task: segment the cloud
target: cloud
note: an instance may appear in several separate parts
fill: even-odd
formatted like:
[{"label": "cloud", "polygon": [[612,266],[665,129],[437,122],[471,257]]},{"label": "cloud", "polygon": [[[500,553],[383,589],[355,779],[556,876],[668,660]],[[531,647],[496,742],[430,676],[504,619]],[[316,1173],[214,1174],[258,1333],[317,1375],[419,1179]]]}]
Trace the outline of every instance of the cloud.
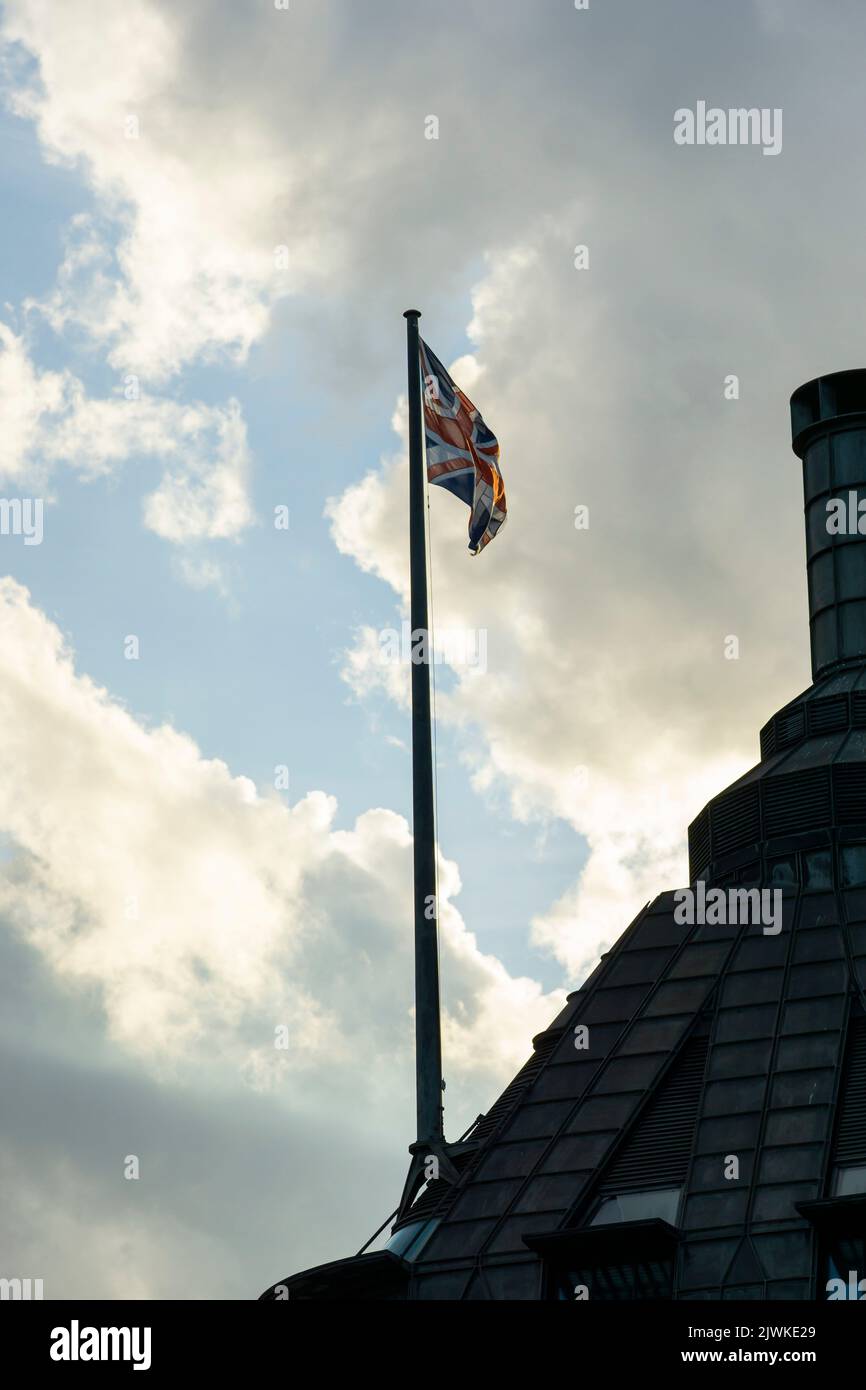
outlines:
[{"label": "cloud", "polygon": [[68,407],[71,379],[67,372],[38,371],[29,356],[22,339],[18,337],[5,325],[0,322],[0,401],[4,422],[4,428],[0,445],[0,473],[5,481],[24,480],[30,473],[44,435]]},{"label": "cloud", "polygon": [[[531,226],[539,209],[564,202],[558,157],[537,157],[552,123],[569,118],[562,99],[572,80],[563,51],[555,79],[527,64],[522,75],[524,101],[514,102],[514,90],[495,84],[480,97],[476,50],[454,45],[450,23],[426,27],[423,47],[401,41],[403,8],[398,0],[382,0],[374,26],[350,6],[247,10],[195,0],[182,11],[159,0],[130,0],[121,12],[108,0],[55,7],[46,0],[8,0],[2,26],[12,77],[8,99],[14,112],[33,123],[46,159],[77,169],[93,194],[96,207],[73,218],[56,286],[31,307],[62,333],[104,353],[113,370],[138,372],[151,388],[197,362],[242,364],[265,336],[282,301],[292,300],[293,322],[304,326],[309,353],[332,373],[362,381],[385,367],[382,307],[396,317],[414,290],[427,300],[447,288],[460,290],[479,253]],[[513,5],[499,36],[510,46],[538,37],[532,14]],[[370,89],[371,35],[388,32],[390,80]],[[606,114],[583,112],[582,137],[604,128]],[[512,195],[531,165],[534,197],[522,201]],[[441,121],[438,141],[424,138],[431,101]],[[573,39],[576,16],[567,15],[562,30]],[[491,131],[498,137],[495,161],[487,149]],[[99,34],[99,59],[93,60],[91,35]],[[336,331],[351,315],[353,334]]]},{"label": "cloud", "polygon": [[[291,1073],[366,1089],[387,1086],[397,1055],[408,1061],[411,1047],[411,837],[402,818],[386,810],[369,810],[346,832],[333,829],[334,801],[319,791],[290,807],[231,773],[221,761],[203,759],[192,740],[167,726],[147,730],[89,679],[77,675],[59,632],[29,601],[26,591],[8,579],[0,584],[0,712],[17,734],[0,752],[0,827],[18,849],[0,893],[0,910],[68,986],[98,990],[110,1036],[131,1054],[159,1068],[187,1060],[221,1062],[258,1086],[283,1085]],[[562,1000],[527,980],[512,980],[496,959],[480,953],[452,901],[460,887],[455,866],[442,862],[443,968],[449,991],[446,1021],[451,1069],[477,1087],[496,1085]],[[274,1048],[275,1029],[283,1023],[290,1029],[291,1049]]]},{"label": "cloud", "polygon": [[[439,715],[463,735],[464,759],[480,794],[505,790],[513,817],[528,823],[563,818],[587,842],[588,856],[580,877],[550,909],[539,908],[532,937],[579,981],[647,899],[687,880],[685,827],[711,796],[755,761],[757,728],[790,693],[791,670],[761,634],[782,621],[789,604],[780,592],[760,593],[760,571],[739,566],[741,550],[793,541],[787,565],[796,575],[797,478],[784,459],[785,402],[732,450],[738,405],[724,402],[722,371],[715,379],[714,432],[707,432],[706,414],[685,411],[682,370],[694,344],[652,366],[653,323],[631,323],[628,352],[622,338],[624,309],[606,276],[579,275],[563,251],[569,227],[544,216],[533,239],[490,261],[475,291],[468,333],[475,347],[453,369],[500,437],[509,503],[509,526],[477,562],[461,553],[466,518],[460,505],[433,489],[430,524],[436,625],[486,633],[487,672],[454,665],[455,685],[438,697]],[[393,422],[402,447],[326,507],[336,545],[392,588],[401,618],[406,615],[405,414],[401,403]],[[403,703],[404,685],[380,660],[375,632],[363,627],[344,661],[343,678],[362,696],[378,690]],[[773,452],[787,471],[785,492],[759,463],[762,451]],[[759,532],[761,516],[782,514],[772,541]],[[725,659],[725,638],[739,636],[741,660]],[[576,527],[577,506],[589,507],[589,529]],[[579,317],[570,308],[575,292],[582,298]]]},{"label": "cloud", "polygon": [[[145,500],[144,523],[159,535],[176,542],[234,537],[251,523],[253,514],[246,487],[249,459],[245,427],[238,403],[232,400],[226,409],[214,408],[192,412],[184,408],[170,435],[172,446],[169,452],[185,454],[182,470],[165,473],[158,489]],[[182,440],[191,433],[197,438],[203,426],[212,433],[212,452],[205,456],[185,452]]]},{"label": "cloud", "polygon": [[[76,5],[59,12],[39,0],[33,5],[10,5],[4,23],[5,40],[38,56],[38,72],[20,70],[11,98],[14,112],[35,122],[47,158],[80,168],[99,197],[99,213],[75,218],[57,286],[41,307],[58,332],[75,326],[106,351],[113,368],[136,371],[156,382],[174,374],[199,353],[223,350],[241,360],[266,323],[265,291],[279,285],[272,245],[262,239],[261,204],[271,196],[275,171],[267,154],[237,112],[198,109],[184,78],[183,24],[156,4],[136,3],[120,12],[106,0],[96,0],[85,19]],[[92,61],[92,34],[98,33],[100,60]]]},{"label": "cloud", "polygon": [[65,465],[86,482],[112,473],[132,456],[152,457],[168,464],[157,489],[144,500],[143,519],[149,529],[175,544],[238,537],[253,521],[248,489],[250,459],[245,426],[238,403],[232,399],[226,407],[178,403],[141,394],[136,379],[131,376],[116,396],[98,400],[87,395],[81,382],[68,371],[40,371],[31,358],[24,339],[0,322],[0,411],[10,424],[0,445],[0,477],[19,486],[46,487],[56,466]]},{"label": "cloud", "polygon": [[[46,1279],[46,1296],[158,1297],[251,1296],[288,1269],[341,1255],[368,1236],[400,1191],[412,1113],[412,1018],[411,837],[403,818],[381,808],[365,812],[349,830],[334,828],[335,802],[319,790],[292,806],[201,753],[191,739],[169,726],[147,728],[85,676],[77,674],[64,637],[13,580],[0,580],[0,717],[14,734],[0,746],[0,826],[5,858],[0,897],[4,960],[10,957],[7,1054],[13,1057],[2,1087],[7,1129],[0,1151],[0,1170],[19,1195],[1,1233],[9,1271]],[[565,995],[512,975],[468,933],[455,904],[461,885],[454,863],[439,865],[448,1134],[460,1133],[526,1058],[530,1038],[561,1010]],[[142,1182],[123,1181],[124,1157],[140,1156]],[[49,1220],[57,1189],[64,1193],[63,1210]],[[213,1210],[231,1213],[214,1226]]]}]

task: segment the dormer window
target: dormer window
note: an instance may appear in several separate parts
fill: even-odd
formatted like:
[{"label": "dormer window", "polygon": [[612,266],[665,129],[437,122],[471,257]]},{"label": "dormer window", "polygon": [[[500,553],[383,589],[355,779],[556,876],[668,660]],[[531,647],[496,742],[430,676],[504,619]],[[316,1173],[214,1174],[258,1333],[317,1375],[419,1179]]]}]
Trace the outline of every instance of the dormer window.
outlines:
[{"label": "dormer window", "polygon": [[833,1195],[839,1197],[866,1194],[866,1165],[837,1166],[834,1173]]},{"label": "dormer window", "polygon": [[624,1222],[655,1219],[660,1219],[676,1227],[682,1191],[682,1186],[660,1188],[651,1188],[603,1197],[590,1219],[590,1226],[598,1226]]}]

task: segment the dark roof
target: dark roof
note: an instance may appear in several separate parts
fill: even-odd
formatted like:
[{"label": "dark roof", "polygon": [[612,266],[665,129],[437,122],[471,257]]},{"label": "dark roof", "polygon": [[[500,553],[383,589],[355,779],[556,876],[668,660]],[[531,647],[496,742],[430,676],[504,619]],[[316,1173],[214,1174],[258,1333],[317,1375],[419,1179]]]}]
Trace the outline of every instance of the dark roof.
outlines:
[{"label": "dark roof", "polygon": [[[679,926],[673,919],[673,894],[664,894],[641,913],[607,957],[590,986],[577,992],[553,1033],[540,1035],[534,1081],[496,1102],[499,1120],[437,1212],[441,1221],[412,1270],[420,1293],[428,1282],[431,1296],[465,1297],[482,1261],[487,1285],[503,1276],[497,1266],[526,1258],[526,1237],[583,1225],[591,1199],[602,1190],[662,1185],[681,1173],[686,1189],[682,1220],[688,1237],[679,1287],[718,1296],[747,1226],[763,1281],[780,1295],[801,1296],[811,1275],[810,1230],[793,1203],[817,1198],[823,1192],[848,1012],[856,979],[866,979],[866,895],[859,890],[840,895],[785,893],[783,931],[772,937],[753,927]],[[689,1064],[672,1101],[661,1106],[670,1129],[670,1153],[650,1135],[629,1152],[628,1141],[656,1111],[679,1061]],[[725,1157],[733,1151],[741,1158],[741,1179],[734,1184],[724,1177]],[[588,1024],[591,1048],[583,1053],[574,1047],[574,1026]],[[860,1154],[866,1162],[866,1135],[861,1134]]]}]

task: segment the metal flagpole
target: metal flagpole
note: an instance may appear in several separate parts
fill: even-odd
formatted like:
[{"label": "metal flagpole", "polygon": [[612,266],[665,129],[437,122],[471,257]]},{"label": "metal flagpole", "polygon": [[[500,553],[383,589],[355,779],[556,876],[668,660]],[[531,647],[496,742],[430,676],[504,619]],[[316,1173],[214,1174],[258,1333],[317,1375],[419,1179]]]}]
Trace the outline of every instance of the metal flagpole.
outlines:
[{"label": "metal flagpole", "polygon": [[428,611],[424,459],[419,347],[418,310],[406,310],[409,424],[409,499],[412,738],[414,870],[414,912],[417,1145],[437,1147],[443,1141],[442,1078],[435,843],[435,824],[429,664],[432,659]]}]

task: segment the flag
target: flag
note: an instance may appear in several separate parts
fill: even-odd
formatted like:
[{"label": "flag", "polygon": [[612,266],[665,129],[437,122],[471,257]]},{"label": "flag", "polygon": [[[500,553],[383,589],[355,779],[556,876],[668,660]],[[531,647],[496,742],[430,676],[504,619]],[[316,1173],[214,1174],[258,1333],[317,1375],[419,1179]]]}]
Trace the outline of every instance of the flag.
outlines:
[{"label": "flag", "polygon": [[471,509],[469,524],[469,549],[475,555],[492,540],[506,520],[506,500],[503,480],[499,467],[499,443],[472,403],[455,383],[428,345],[420,340],[421,371],[424,384],[424,416],[428,482],[445,488],[465,502]]}]

